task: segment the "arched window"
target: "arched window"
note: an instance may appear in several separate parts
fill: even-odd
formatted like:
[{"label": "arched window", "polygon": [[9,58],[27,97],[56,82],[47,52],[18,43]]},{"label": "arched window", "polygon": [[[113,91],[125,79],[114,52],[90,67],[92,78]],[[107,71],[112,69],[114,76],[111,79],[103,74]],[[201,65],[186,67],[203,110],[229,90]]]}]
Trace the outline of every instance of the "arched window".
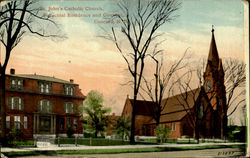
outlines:
[{"label": "arched window", "polygon": [[211,81],[209,80],[207,80],[206,85],[206,89],[209,90],[211,89]]},{"label": "arched window", "polygon": [[198,118],[201,119],[203,117],[204,113],[204,106],[202,102],[201,101],[199,108],[198,114]]},{"label": "arched window", "polygon": [[52,112],[52,108],[51,103],[49,100],[43,99],[44,100],[40,100],[38,104],[38,110],[39,112],[50,113]]},{"label": "arched window", "polygon": [[9,98],[8,99],[8,109],[15,110],[23,110],[24,108],[24,102],[22,98],[18,97],[11,97]]}]

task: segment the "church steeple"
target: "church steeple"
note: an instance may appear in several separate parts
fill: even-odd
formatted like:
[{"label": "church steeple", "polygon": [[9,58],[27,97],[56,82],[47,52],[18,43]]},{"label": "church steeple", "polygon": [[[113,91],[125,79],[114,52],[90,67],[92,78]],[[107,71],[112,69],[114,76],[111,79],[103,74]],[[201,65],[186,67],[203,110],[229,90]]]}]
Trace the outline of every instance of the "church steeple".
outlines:
[{"label": "church steeple", "polygon": [[212,34],[212,38],[211,40],[209,53],[208,58],[208,63],[209,63],[213,64],[209,66],[218,66],[219,64],[219,57],[216,44],[214,34],[214,29],[212,24],[212,32],[211,30]]}]

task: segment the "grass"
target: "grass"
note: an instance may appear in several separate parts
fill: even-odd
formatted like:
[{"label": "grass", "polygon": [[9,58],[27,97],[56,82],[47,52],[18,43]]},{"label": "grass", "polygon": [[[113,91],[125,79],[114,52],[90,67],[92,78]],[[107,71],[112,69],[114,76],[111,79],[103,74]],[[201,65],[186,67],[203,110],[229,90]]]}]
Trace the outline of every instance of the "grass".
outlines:
[{"label": "grass", "polygon": [[14,141],[9,141],[8,144],[10,146],[17,147],[21,147],[34,146],[34,141],[32,140],[21,140],[23,141],[17,140],[12,140]]},{"label": "grass", "polygon": [[[185,144],[196,144],[195,140],[191,138],[189,139],[181,139],[170,138],[163,140],[163,143],[170,143]],[[199,139],[199,142],[202,143],[221,143],[225,141],[222,140],[218,140],[214,139],[216,140],[210,139]],[[155,139],[140,139],[140,141],[145,142],[157,143],[157,139],[153,138]],[[236,140],[235,142],[237,142]]]},{"label": "grass", "polygon": [[[116,140],[104,139],[100,139],[96,138],[98,139],[93,138],[92,141],[92,146],[102,146],[119,145],[128,145],[129,143],[128,141]],[[75,144],[75,138],[60,138],[59,143],[62,144]],[[90,145],[90,140],[89,138],[85,138],[83,139],[77,139],[77,144],[80,145]],[[58,139],[56,139],[55,142],[55,144],[58,144]]]},{"label": "grass", "polygon": [[150,152],[154,152],[173,151],[194,150],[208,149],[225,148],[239,148],[244,149],[245,147],[245,145],[209,145],[205,146],[198,146],[192,147],[188,146],[184,147],[161,147],[143,148],[139,148],[119,149],[100,149],[80,150],[67,150],[47,151],[32,151],[12,152],[4,152],[3,154],[9,157],[26,156],[31,156],[46,155],[46,156],[66,154],[110,154],[127,153],[131,153]]}]

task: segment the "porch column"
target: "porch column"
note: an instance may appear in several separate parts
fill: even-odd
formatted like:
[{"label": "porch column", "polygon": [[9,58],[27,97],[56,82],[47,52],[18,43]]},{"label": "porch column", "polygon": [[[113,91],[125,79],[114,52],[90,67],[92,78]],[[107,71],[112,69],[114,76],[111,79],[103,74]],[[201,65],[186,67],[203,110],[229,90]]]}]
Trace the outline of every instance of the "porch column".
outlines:
[{"label": "porch column", "polygon": [[37,120],[36,118],[37,122],[37,135],[39,132],[39,115],[37,115]]},{"label": "porch column", "polygon": [[53,134],[53,116],[51,114],[51,124],[50,133]]},{"label": "porch column", "polygon": [[34,114],[33,119],[33,134],[36,134],[36,114]]},{"label": "porch column", "polygon": [[54,128],[54,134],[56,134],[56,116],[54,114],[53,118],[54,116],[54,123],[53,126],[54,124],[53,130]]}]

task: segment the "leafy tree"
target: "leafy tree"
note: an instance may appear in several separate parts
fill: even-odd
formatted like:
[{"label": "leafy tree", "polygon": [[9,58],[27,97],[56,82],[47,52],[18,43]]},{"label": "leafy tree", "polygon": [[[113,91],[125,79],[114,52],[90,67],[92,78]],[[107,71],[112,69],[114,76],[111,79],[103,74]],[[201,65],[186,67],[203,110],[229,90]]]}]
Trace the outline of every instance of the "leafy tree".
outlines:
[{"label": "leafy tree", "polygon": [[94,133],[95,138],[97,138],[98,131],[99,132],[104,131],[105,128],[109,122],[109,118],[105,116],[112,110],[109,108],[104,108],[103,105],[103,95],[100,93],[96,91],[90,91],[87,96],[83,103],[83,105],[80,109],[83,113],[83,120],[87,123],[82,125],[86,131],[86,133]]},{"label": "leafy tree", "polygon": [[117,120],[117,124],[115,126],[116,131],[117,135],[121,137],[123,140],[124,138],[129,136],[130,132],[131,121],[130,121],[129,117],[121,117]]},{"label": "leafy tree", "polygon": [[158,125],[155,130],[156,135],[158,139],[160,139],[161,144],[165,138],[166,139],[170,134],[170,130],[168,126],[164,125]]}]

